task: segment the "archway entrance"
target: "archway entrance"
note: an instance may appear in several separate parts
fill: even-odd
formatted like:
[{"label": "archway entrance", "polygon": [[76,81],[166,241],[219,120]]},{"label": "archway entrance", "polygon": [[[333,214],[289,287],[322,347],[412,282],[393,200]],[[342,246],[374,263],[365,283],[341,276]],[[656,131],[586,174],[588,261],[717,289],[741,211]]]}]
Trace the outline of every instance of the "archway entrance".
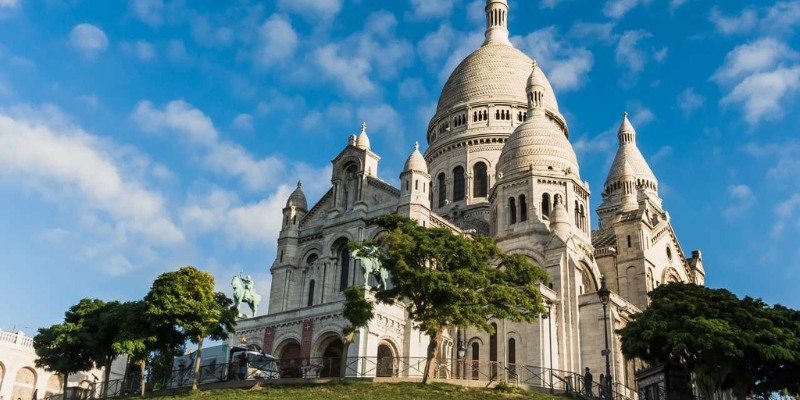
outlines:
[{"label": "archway entrance", "polygon": [[33,392],[37,382],[36,372],[32,368],[24,367],[17,372],[11,396],[12,399],[28,399],[32,398]]},{"label": "archway entrance", "polygon": [[320,372],[320,377],[339,377],[342,360],[343,350],[343,343],[341,339],[337,338],[329,343],[323,352],[322,369]]},{"label": "archway entrance", "polygon": [[301,368],[302,364],[301,347],[297,341],[291,339],[291,341],[283,345],[279,353],[279,358],[280,378],[297,378],[301,377]]},{"label": "archway entrance", "polygon": [[48,378],[47,385],[47,389],[44,397],[49,397],[57,394],[61,394],[63,387],[63,382],[60,375],[54,374]]},{"label": "archway entrance", "polygon": [[389,377],[394,376],[395,355],[393,349],[389,344],[385,343],[381,343],[378,348],[377,355],[377,367],[376,376],[381,377]]}]

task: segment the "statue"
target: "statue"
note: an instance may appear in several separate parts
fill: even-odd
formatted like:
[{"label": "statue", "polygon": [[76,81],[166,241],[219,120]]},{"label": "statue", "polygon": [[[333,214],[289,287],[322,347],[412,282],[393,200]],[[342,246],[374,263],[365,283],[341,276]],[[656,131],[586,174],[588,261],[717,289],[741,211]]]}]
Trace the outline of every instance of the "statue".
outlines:
[{"label": "statue", "polygon": [[[253,285],[253,281],[250,275],[248,275],[243,277],[241,271],[239,276],[234,276],[231,283],[233,288],[233,296],[236,309],[239,310],[240,305],[243,303],[247,304],[250,308],[252,312],[252,316],[255,317],[258,305],[261,300],[261,296],[255,292]],[[239,317],[247,317],[243,312]]]},{"label": "statue", "polygon": [[378,249],[375,247],[368,247],[363,252],[360,250],[354,250],[352,254],[355,259],[359,260],[361,267],[364,272],[364,285],[365,289],[369,289],[369,276],[373,275],[380,279],[378,286],[379,290],[387,290],[387,285],[388,271],[382,267],[378,257]]}]

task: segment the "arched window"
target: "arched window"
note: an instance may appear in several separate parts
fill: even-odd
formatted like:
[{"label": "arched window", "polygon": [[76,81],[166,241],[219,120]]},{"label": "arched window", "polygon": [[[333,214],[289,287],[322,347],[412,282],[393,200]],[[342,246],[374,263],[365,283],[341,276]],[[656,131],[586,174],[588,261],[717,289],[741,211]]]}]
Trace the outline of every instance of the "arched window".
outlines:
[{"label": "arched window", "polygon": [[520,217],[520,221],[526,221],[527,219],[527,206],[526,199],[525,195],[520,195],[519,197]]},{"label": "arched window", "polygon": [[308,290],[307,306],[309,307],[313,305],[314,300],[315,280],[311,279],[309,283]]},{"label": "arched window", "polygon": [[465,172],[463,167],[458,166],[453,169],[453,201],[459,201],[464,200],[465,196]]},{"label": "arched window", "polygon": [[541,203],[542,216],[544,219],[548,219],[551,209],[550,195],[548,193],[544,193],[542,196],[542,205]]},{"label": "arched window", "polygon": [[472,362],[471,365],[472,379],[476,380],[479,379],[479,373],[480,351],[480,346],[477,342],[473,342],[471,346],[472,353],[471,358]]},{"label": "arched window", "polygon": [[483,113],[483,118],[484,120],[488,120],[488,110],[484,110]]},{"label": "arched window", "polygon": [[575,225],[578,227],[580,227],[580,220],[579,205],[577,199],[575,202],[575,209],[574,207],[575,215]]},{"label": "arched window", "polygon": [[501,118],[500,110],[497,110],[496,113],[495,118],[496,120],[500,120]]},{"label": "arched window", "polygon": [[509,224],[515,224],[516,222],[516,203],[515,198],[512,197],[508,199],[508,202]]},{"label": "arched window", "polygon": [[498,362],[497,354],[497,350],[498,345],[497,340],[498,340],[497,327],[497,323],[492,323],[493,332],[490,336],[489,341],[489,356],[491,375],[490,373],[490,378],[493,379],[497,376],[498,369],[497,360]]},{"label": "arched window", "polygon": [[482,162],[477,162],[473,167],[473,197],[486,197],[488,192],[488,181],[487,168],[486,164]]},{"label": "arched window", "polygon": [[580,211],[581,229],[586,229],[586,221],[585,210],[583,204],[581,204],[579,208]]},{"label": "arched window", "polygon": [[508,341],[507,352],[507,363],[511,377],[516,377],[516,344],[514,338],[510,338]]},{"label": "arched window", "polygon": [[446,177],[444,173],[440,173],[437,178],[438,194],[438,207],[444,207],[445,205],[447,192],[446,194]]},{"label": "arched window", "polygon": [[342,246],[339,259],[341,272],[340,277],[340,291],[344,290],[348,287],[349,279],[349,275],[351,263],[350,251],[347,246]]},{"label": "arched window", "polygon": [[632,245],[631,235],[630,237],[630,235],[627,235],[627,246],[629,249]]}]

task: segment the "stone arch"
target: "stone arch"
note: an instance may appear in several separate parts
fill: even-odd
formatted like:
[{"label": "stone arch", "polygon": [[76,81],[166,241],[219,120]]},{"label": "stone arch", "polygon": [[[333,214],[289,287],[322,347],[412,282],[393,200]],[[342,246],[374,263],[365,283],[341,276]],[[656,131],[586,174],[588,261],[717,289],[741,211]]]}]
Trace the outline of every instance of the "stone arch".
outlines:
[{"label": "stone arch", "polygon": [[381,377],[389,377],[397,375],[397,361],[399,354],[397,347],[390,339],[384,338],[379,343],[377,351],[377,359],[376,376]]},{"label": "stone arch", "polygon": [[58,394],[62,393],[63,389],[63,377],[59,374],[53,374],[47,380],[45,397],[47,397]]},{"label": "stone arch", "polygon": [[6,373],[6,369],[5,365],[1,362],[0,363],[0,392],[2,392],[3,385]]},{"label": "stone arch", "polygon": [[303,364],[302,349],[299,341],[293,337],[282,341],[276,346],[274,354],[276,355],[279,361],[281,378],[297,378],[302,376],[301,368]]},{"label": "stone arch", "polygon": [[339,291],[342,291],[348,287],[351,281],[355,276],[353,272],[354,266],[354,260],[346,244],[352,239],[346,234],[340,234],[338,238],[332,242],[330,249],[332,257],[337,260],[338,272],[338,283]]},{"label": "stone arch", "polygon": [[17,371],[11,396],[12,399],[31,399],[36,386],[38,377],[36,371],[30,367],[22,367]]},{"label": "stone arch", "polygon": [[527,248],[512,248],[505,252],[508,254],[520,254],[526,257],[535,264],[543,268],[544,262],[544,256],[533,251]]},{"label": "stone arch", "polygon": [[599,270],[596,269],[584,262],[579,262],[579,265],[582,270],[582,283],[585,288],[585,293],[589,293],[596,292],[599,288]]},{"label": "stone arch", "polygon": [[322,256],[322,252],[320,244],[314,244],[305,248],[304,248],[301,254],[303,254],[301,261],[304,266],[308,264],[309,257],[314,256],[318,259]]},{"label": "stone arch", "polygon": [[339,377],[341,365],[343,361],[343,349],[344,347],[341,335],[334,331],[325,331],[319,335],[315,343],[312,347],[312,358],[315,359],[314,364],[318,365],[320,369],[319,374],[320,377]]},{"label": "stone arch", "polygon": [[681,282],[681,276],[675,268],[672,267],[668,267],[663,270],[662,275],[661,283],[666,284],[676,282]]}]

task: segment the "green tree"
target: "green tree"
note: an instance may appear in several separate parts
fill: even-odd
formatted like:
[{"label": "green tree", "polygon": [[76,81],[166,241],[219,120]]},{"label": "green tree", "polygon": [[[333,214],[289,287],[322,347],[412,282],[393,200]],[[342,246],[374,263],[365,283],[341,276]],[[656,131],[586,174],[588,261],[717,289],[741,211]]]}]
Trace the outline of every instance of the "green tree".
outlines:
[{"label": "green tree", "polygon": [[37,357],[35,361],[36,366],[50,372],[55,372],[61,375],[63,379],[63,393],[67,393],[68,378],[70,374],[88,370],[92,367],[92,359],[83,340],[84,336],[80,326],[74,323],[64,322],[66,323],[53,325],[47,328],[40,328],[34,339],[33,344]]},{"label": "green tree", "polygon": [[622,350],[626,357],[636,357],[650,363],[684,368],[691,373],[706,398],[711,398],[716,390],[732,389],[738,398],[744,398],[748,390],[758,390],[764,393],[780,390],[778,377],[796,367],[800,357],[797,341],[800,336],[797,323],[791,323],[791,318],[798,317],[777,308],[772,309],[760,300],[750,298],[740,299],[725,289],[711,289],[692,284],[672,283],[657,288],[650,293],[651,303],[645,311],[634,316],[633,321],[620,330]]},{"label": "green tree", "polygon": [[88,299],[84,298],[77,304],[71,307],[65,314],[65,321],[79,325],[82,340],[95,366],[104,371],[103,382],[101,397],[106,399],[109,385],[111,366],[114,359],[119,355],[114,346],[127,316],[121,303],[117,301],[105,302],[98,299]]},{"label": "green tree", "polygon": [[343,329],[343,341],[342,362],[340,368],[340,377],[345,378],[347,367],[347,359],[350,346],[354,340],[356,334],[360,328],[366,327],[369,322],[373,317],[373,303],[366,298],[366,294],[363,288],[354,286],[350,286],[343,292],[345,296],[343,315],[345,319],[349,322],[349,325]]},{"label": "green tree", "polygon": [[227,338],[228,334],[233,332],[237,312],[233,307],[233,301],[222,293],[214,291],[215,285],[213,276],[188,265],[178,271],[161,274],[154,282],[145,299],[147,306],[147,314],[174,327],[182,333],[186,339],[198,346],[195,361],[192,389],[197,389],[204,338],[223,340]]},{"label": "green tree", "polygon": [[423,383],[427,383],[431,373],[432,362],[437,357],[445,330],[452,326],[473,326],[492,333],[491,319],[532,322],[545,311],[538,285],[549,280],[546,272],[521,255],[506,255],[496,246],[491,238],[482,236],[470,238],[443,228],[426,228],[405,217],[387,214],[377,219],[376,223],[386,230],[378,239],[383,267],[390,271],[392,286],[376,293],[377,300],[384,303],[404,302],[409,316],[417,325],[420,330],[430,337]]}]

